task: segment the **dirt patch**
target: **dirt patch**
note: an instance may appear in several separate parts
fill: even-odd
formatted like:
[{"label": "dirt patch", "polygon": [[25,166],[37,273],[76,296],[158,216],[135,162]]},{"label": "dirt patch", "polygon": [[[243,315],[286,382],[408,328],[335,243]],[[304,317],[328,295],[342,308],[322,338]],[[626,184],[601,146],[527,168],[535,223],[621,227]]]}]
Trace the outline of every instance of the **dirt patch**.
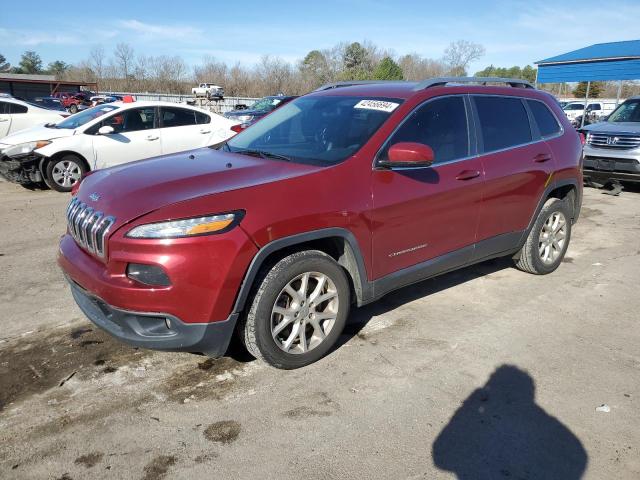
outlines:
[{"label": "dirt patch", "polygon": [[217,456],[220,456],[216,453],[209,453],[207,454],[199,455],[194,458],[194,462],[199,464],[206,463],[219,457]]},{"label": "dirt patch", "polygon": [[223,398],[235,387],[236,379],[230,371],[243,368],[243,363],[228,357],[222,357],[217,359],[207,359],[195,365],[191,364],[173,373],[162,385],[162,390],[170,400],[182,403],[194,400],[215,399],[219,400]]},{"label": "dirt patch", "polygon": [[584,218],[590,218],[603,215],[603,214],[602,210],[582,206],[580,213],[580,216]]},{"label": "dirt patch", "polygon": [[50,334],[43,332],[34,333],[11,344],[3,345],[0,351],[0,412],[10,404],[32,395],[44,392],[55,387],[61,387],[74,376],[82,378],[84,373],[94,372],[95,366],[108,362],[113,365],[121,365],[148,355],[148,351],[135,349],[117,341],[102,331],[85,328],[70,332]]},{"label": "dirt patch", "polygon": [[571,257],[565,256],[562,261],[564,263],[573,263],[574,261],[575,260]]},{"label": "dirt patch", "polygon": [[240,433],[241,429],[241,424],[232,420],[227,420],[214,423],[208,426],[203,433],[204,437],[209,441],[224,444],[229,444],[235,442]]},{"label": "dirt patch", "polygon": [[102,452],[93,452],[88,454],[83,455],[75,459],[74,463],[77,465],[82,465],[87,468],[91,468],[101,461],[104,455]]},{"label": "dirt patch", "polygon": [[149,463],[143,468],[144,474],[143,480],[157,480],[162,478],[166,475],[168,471],[171,466],[175,465],[177,458],[174,456],[161,455],[156,457]]}]

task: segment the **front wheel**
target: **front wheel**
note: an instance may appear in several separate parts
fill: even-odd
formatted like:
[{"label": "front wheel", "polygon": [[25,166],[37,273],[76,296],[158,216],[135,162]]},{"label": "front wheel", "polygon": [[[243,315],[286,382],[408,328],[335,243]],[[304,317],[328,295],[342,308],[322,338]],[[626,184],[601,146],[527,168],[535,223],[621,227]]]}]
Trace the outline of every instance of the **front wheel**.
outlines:
[{"label": "front wheel", "polygon": [[254,356],[277,368],[288,369],[298,368],[319,360],[334,346],[343,330],[350,307],[350,287],[344,270],[332,258],[320,251],[303,251],[285,257],[262,275],[253,298],[250,310],[242,320],[239,326],[240,337],[248,351]]},{"label": "front wheel", "polygon": [[569,245],[571,234],[571,213],[567,202],[552,197],[545,204],[541,210],[519,254],[516,265],[521,270],[535,274],[547,274],[556,270],[562,261]]},{"label": "front wheel", "polygon": [[48,162],[46,169],[46,182],[49,187],[60,192],[69,192],[74,185],[80,181],[82,177],[87,171],[85,164],[80,158],[72,154],[68,154]]},{"label": "front wheel", "polygon": [[71,104],[69,108],[69,112],[72,114],[74,114],[78,112],[78,106],[75,104]]}]

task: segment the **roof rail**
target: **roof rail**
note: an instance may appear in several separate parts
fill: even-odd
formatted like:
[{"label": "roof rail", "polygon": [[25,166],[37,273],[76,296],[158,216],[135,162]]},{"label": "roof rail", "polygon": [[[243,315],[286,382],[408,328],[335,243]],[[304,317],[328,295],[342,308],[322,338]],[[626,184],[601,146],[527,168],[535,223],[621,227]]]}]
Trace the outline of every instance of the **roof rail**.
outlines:
[{"label": "roof rail", "polygon": [[515,88],[529,88],[534,89],[535,87],[525,80],[520,79],[497,77],[440,77],[423,80],[414,87],[414,90],[421,90],[437,86],[444,86],[450,83],[460,83],[478,83],[484,85],[488,83],[503,83]]},{"label": "roof rail", "polygon": [[381,84],[391,84],[395,83],[400,84],[407,82],[395,80],[355,80],[353,81],[344,81],[332,82],[325,84],[314,90],[315,91],[321,91],[344,87],[354,86],[358,85]]}]

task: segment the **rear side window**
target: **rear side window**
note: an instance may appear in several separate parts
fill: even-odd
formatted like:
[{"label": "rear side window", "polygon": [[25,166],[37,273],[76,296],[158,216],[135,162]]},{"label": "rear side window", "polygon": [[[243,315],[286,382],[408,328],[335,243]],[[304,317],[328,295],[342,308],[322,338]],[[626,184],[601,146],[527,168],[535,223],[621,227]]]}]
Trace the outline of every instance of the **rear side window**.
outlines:
[{"label": "rear side window", "polygon": [[532,141],[531,131],[527,113],[521,99],[508,97],[476,96],[474,98],[479,118],[485,152],[490,152],[528,143]]},{"label": "rear side window", "polygon": [[165,128],[182,126],[195,125],[196,121],[195,111],[179,108],[170,108],[162,108],[162,121]]},{"label": "rear side window", "polygon": [[546,137],[554,135],[560,132],[561,128],[555,117],[544,103],[537,101],[528,100],[527,103],[532,113],[539,130],[542,137]]},{"label": "rear side window", "polygon": [[28,107],[19,104],[9,103],[9,113],[14,114],[16,114],[27,113],[28,109]]},{"label": "rear side window", "polygon": [[5,102],[0,102],[0,114],[8,114],[9,112],[9,104]]},{"label": "rear side window", "polygon": [[200,112],[195,112],[195,120],[197,124],[207,124],[211,122],[211,117],[208,115],[204,113]]},{"label": "rear side window", "polygon": [[434,164],[445,162],[469,156],[469,145],[466,112],[463,97],[446,97],[427,102],[411,113],[390,139],[379,157],[382,161],[388,159],[388,150],[393,144],[401,142],[416,142],[430,146],[434,152]]}]

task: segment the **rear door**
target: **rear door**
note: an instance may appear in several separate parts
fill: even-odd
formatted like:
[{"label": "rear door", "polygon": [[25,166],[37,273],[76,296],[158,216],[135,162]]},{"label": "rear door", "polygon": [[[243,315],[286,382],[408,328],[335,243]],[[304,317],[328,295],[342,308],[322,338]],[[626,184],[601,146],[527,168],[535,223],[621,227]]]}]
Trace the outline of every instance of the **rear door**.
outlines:
[{"label": "rear door", "polygon": [[[95,160],[94,169],[104,168],[120,164],[161,155],[161,131],[157,126],[157,108],[150,106],[130,109],[113,114],[94,126],[85,133],[92,135]],[[99,135],[98,130],[103,126],[110,126],[114,129],[114,133],[107,135]]]},{"label": "rear door", "polygon": [[457,263],[463,263],[471,257],[471,248],[475,241],[483,181],[481,163],[473,153],[472,130],[467,113],[469,105],[463,94],[430,99],[412,111],[390,137],[377,158],[384,160],[389,147],[397,142],[415,142],[428,145],[434,150],[434,162],[431,167],[411,168],[375,169],[372,176],[373,209],[371,215],[374,278],[379,278],[400,270],[453,252]]},{"label": "rear door", "polygon": [[162,132],[162,154],[169,154],[198,148],[207,146],[210,135],[212,131],[211,126],[211,118],[208,114],[194,110],[177,107],[160,107],[160,125]]},{"label": "rear door", "polygon": [[[485,175],[483,199],[479,217],[478,241],[493,240],[489,245],[506,250],[515,246],[529,223],[554,169],[554,160],[551,150],[539,132],[527,103],[523,98],[515,97],[480,95],[472,95],[478,132],[478,143],[482,165]],[[486,252],[480,245],[476,255],[481,258],[485,252],[491,254],[496,252]],[[535,101],[536,108],[540,106],[547,110],[543,103]]]},{"label": "rear door", "polygon": [[0,101],[0,139],[8,135],[10,130],[11,124],[11,117],[9,107],[10,104],[8,102]]},{"label": "rear door", "polygon": [[8,102],[9,113],[11,118],[9,132],[10,134],[33,126],[39,123],[40,118],[35,118],[29,111],[29,107],[19,103]]}]

